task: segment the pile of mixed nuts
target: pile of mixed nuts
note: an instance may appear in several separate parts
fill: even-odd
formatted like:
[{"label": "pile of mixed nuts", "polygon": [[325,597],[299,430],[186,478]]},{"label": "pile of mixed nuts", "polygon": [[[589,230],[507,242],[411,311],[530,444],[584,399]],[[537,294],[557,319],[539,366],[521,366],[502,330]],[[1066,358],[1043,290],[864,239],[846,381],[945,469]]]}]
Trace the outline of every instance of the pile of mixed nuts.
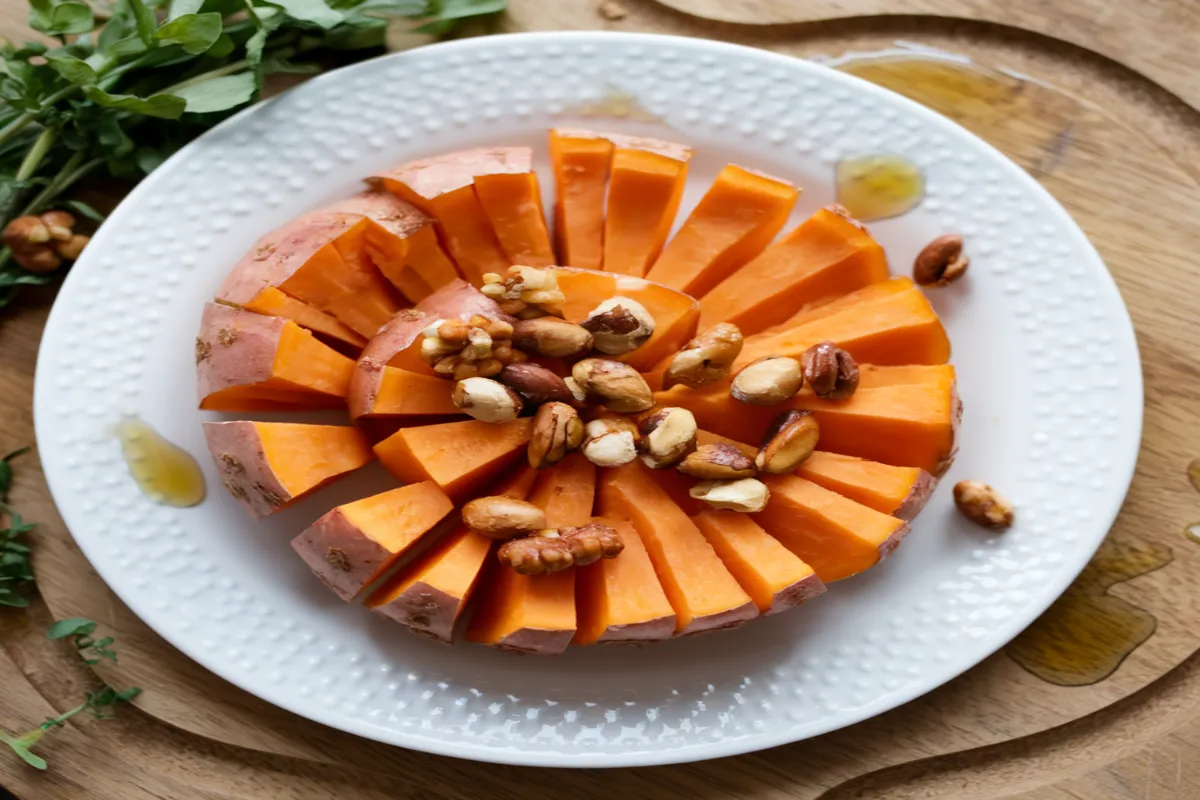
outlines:
[{"label": "pile of mixed nuts", "polygon": [[[655,333],[655,319],[641,303],[622,295],[604,300],[578,324],[563,319],[560,308],[566,299],[554,271],[514,265],[506,275],[486,274],[483,289],[515,323],[478,316],[465,320],[437,320],[425,329],[420,354],[438,375],[456,381],[451,394],[454,405],[477,420],[501,424],[532,413],[534,420],[527,458],[535,469],[551,467],[576,450],[599,467],[617,467],[639,459],[651,469],[673,469],[698,480],[689,493],[715,508],[760,512],[768,503],[770,491],[757,475],[790,473],[815,451],[820,427],[808,411],[783,410],[772,423],[756,453],[723,442],[698,446],[696,418],[682,407],[657,407],[652,389],[638,370],[616,359],[644,345]],[[622,547],[617,531],[602,525],[547,531],[539,509],[523,501],[499,496],[475,499],[463,510],[467,525],[490,536],[511,540],[499,550],[501,559],[525,575],[553,571],[616,555]],[[852,357],[828,341],[811,348],[798,359],[774,355],[751,362],[732,379],[729,392],[737,401],[760,406],[781,405],[792,399],[807,382],[817,396],[832,399],[848,399],[857,388],[860,373]],[[672,357],[663,375],[664,389],[677,385],[699,388],[727,379],[744,345],[739,328],[723,322],[697,336]]]}]

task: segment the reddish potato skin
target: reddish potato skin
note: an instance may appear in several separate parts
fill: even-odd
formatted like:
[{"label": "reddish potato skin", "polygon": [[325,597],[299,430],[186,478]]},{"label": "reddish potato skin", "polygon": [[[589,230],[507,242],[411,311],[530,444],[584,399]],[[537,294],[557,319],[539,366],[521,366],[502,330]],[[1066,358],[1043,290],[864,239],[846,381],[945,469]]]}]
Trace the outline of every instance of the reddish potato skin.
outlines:
[{"label": "reddish potato skin", "polygon": [[909,495],[893,513],[897,518],[907,521],[912,521],[923,509],[937,485],[939,479],[922,470]]},{"label": "reddish potato skin", "polygon": [[[233,497],[257,519],[267,516],[284,507],[293,498],[275,475],[268,462],[254,423],[246,421],[204,422],[204,429],[210,454],[225,486]],[[281,503],[272,502],[272,498],[279,499]]]},{"label": "reddish potato skin", "polygon": [[655,641],[660,641],[672,638],[677,626],[677,620],[674,614],[657,619],[625,625],[611,625],[596,639],[595,644],[640,644]]},{"label": "reddish potato skin", "polygon": [[412,633],[447,644],[451,643],[457,615],[462,604],[459,599],[421,581],[416,581],[392,601],[372,610],[402,625]]},{"label": "reddish potato skin", "polygon": [[775,593],[769,608],[761,614],[765,616],[772,615],[795,607],[812,598],[824,593],[828,588],[815,573]]},{"label": "reddish potato skin", "polygon": [[407,186],[412,193],[423,200],[428,200],[472,184],[476,175],[491,174],[518,174],[532,171],[532,147],[496,147],[460,150],[406,163],[367,179],[368,184],[377,185],[386,180],[396,181]]},{"label": "reddish potato skin", "polygon": [[351,523],[339,509],[335,508],[323,516],[293,540],[291,545],[317,576],[342,599],[348,602],[358,594],[381,567],[391,559],[394,554],[361,533],[358,527]]},{"label": "reddish potato skin", "polygon": [[877,563],[881,562],[897,549],[912,527],[909,524],[905,524],[897,529],[886,539],[878,545],[879,559]]},{"label": "reddish potato skin", "polygon": [[209,395],[226,388],[262,382],[270,378],[280,337],[289,320],[281,317],[266,316],[216,303],[207,303],[204,309],[198,341],[206,345],[209,353],[197,363],[198,400],[202,401]]},{"label": "reddish potato skin", "polygon": [[524,628],[504,637],[489,646],[503,651],[536,655],[557,655],[563,653],[569,645],[575,633],[573,629],[548,631],[540,629]]},{"label": "reddish potato skin", "polygon": [[515,320],[500,311],[496,303],[462,280],[455,280],[439,289],[413,308],[401,311],[370,341],[359,359],[350,383],[348,401],[351,418],[356,419],[371,413],[382,378],[382,367],[417,341],[423,329],[435,320],[443,318],[458,318],[465,319],[477,314],[511,322]]},{"label": "reddish potato skin", "polygon": [[761,615],[758,608],[752,600],[740,606],[720,613],[707,616],[694,618],[686,628],[677,631],[676,636],[681,637],[695,635],[720,630],[724,630],[739,627],[746,622]]}]

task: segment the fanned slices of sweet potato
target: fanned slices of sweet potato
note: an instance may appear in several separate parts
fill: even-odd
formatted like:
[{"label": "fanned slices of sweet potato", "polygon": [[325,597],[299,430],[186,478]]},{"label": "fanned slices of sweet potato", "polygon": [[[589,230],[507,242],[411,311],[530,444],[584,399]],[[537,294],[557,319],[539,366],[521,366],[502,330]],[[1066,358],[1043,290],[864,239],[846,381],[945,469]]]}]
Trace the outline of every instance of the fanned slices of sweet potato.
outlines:
[{"label": "fanned slices of sweet potato", "polygon": [[375,451],[381,463],[402,482],[431,481],[455,498],[475,496],[489,481],[520,456],[531,437],[532,418],[521,418],[509,422],[496,424],[473,420],[403,428],[374,446]]},{"label": "fanned slices of sweet potato", "polygon": [[293,540],[292,546],[319,578],[344,600],[350,600],[400,560],[410,554],[414,545],[453,510],[453,502],[432,480],[401,487],[334,508]]},{"label": "fanned slices of sweet potato", "polygon": [[738,325],[745,335],[751,335],[786,321],[800,307],[843,295],[888,278],[888,265],[883,249],[859,223],[826,207],[820,210],[709,291],[702,301],[701,327],[706,328],[723,321]]},{"label": "fanned slices of sweet potato", "polygon": [[648,272],[647,278],[700,298],[761,253],[785,224],[799,195],[795,185],[781,179],[731,164],[722,169],[713,183]]},{"label": "fanned slices of sweet potato", "polygon": [[555,181],[556,196],[555,215],[555,236],[562,262],[578,268],[600,270],[603,264],[604,202],[613,147],[612,142],[600,134],[591,131],[559,128],[549,131],[549,149]]},{"label": "fanned slices of sweet potato", "polygon": [[772,494],[764,511],[751,515],[759,525],[812,567],[821,580],[827,583],[849,577],[873,566],[895,549],[908,531],[908,522],[868,507],[802,478],[790,475],[774,475],[763,478]]},{"label": "fanned slices of sweet potato", "polygon": [[367,344],[368,339],[324,312],[287,295],[275,287],[265,287],[251,301],[242,305],[243,309],[265,315],[288,319],[307,329],[328,343],[348,346],[352,352],[358,352]]},{"label": "fanned slices of sweet potato", "polygon": [[709,510],[691,518],[743,588],[750,594],[762,615],[775,614],[796,606],[824,592],[825,587],[812,568],[765,531],[746,514],[727,510]]},{"label": "fanned slices of sweet potato", "polygon": [[656,139],[607,134],[602,135],[614,144],[610,169],[604,233],[604,270],[639,277],[644,276],[666,243],[681,201],[693,150],[688,146]]},{"label": "fanned slices of sweet potato", "polygon": [[365,435],[349,426],[239,421],[203,423],[209,450],[226,489],[257,519],[276,512],[309,493],[364,465],[375,458]]},{"label": "fanned slices of sweet potato", "polygon": [[676,615],[656,574],[654,565],[636,529],[628,520],[598,517],[595,521],[612,526],[621,537],[624,548],[617,558],[607,559],[579,568],[576,583],[577,629],[573,644],[582,645],[602,643],[642,643],[672,638],[677,626]]},{"label": "fanned slices of sweet potato", "polygon": [[[371,594],[365,601],[366,606],[407,627],[410,631],[447,643],[451,641],[456,623],[470,600],[479,578],[486,566],[495,541],[460,525],[425,554],[398,572]],[[489,494],[509,496],[518,499],[526,498],[537,476],[536,471],[526,465],[517,469],[500,485],[489,490]]]},{"label": "fanned slices of sweet potato", "polygon": [[604,471],[600,479],[600,505],[604,516],[629,520],[638,531],[677,617],[677,635],[686,635],[711,630],[735,627],[759,615],[756,605],[727,568],[700,530],[656,482],[653,474],[637,462]]},{"label": "fanned slices of sweet potato", "polygon": [[201,409],[228,411],[253,410],[300,410],[343,407],[355,363],[314,338],[313,334],[288,319],[263,315],[215,303],[206,304],[196,345],[198,392]]},{"label": "fanned slices of sweet potato", "polygon": [[[571,643],[576,631],[575,587],[576,571],[572,569],[536,576],[521,575],[506,565],[496,562],[490,566],[488,580],[480,595],[476,610],[467,631],[468,640],[509,650],[547,655],[561,653]],[[597,474],[596,467],[576,452],[558,464],[543,472],[528,500],[544,510],[548,527],[581,526],[591,521]]]}]

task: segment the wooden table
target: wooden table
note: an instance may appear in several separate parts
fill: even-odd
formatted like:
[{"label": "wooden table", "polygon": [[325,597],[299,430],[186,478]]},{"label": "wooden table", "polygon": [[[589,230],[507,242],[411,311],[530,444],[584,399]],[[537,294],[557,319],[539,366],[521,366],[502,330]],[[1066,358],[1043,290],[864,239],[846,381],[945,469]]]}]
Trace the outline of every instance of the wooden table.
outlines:
[{"label": "wooden table", "polygon": [[[1200,517],[1200,502],[1183,474],[1200,430],[1194,399],[1200,386],[1192,361],[1200,350],[1200,328],[1187,298],[1200,275],[1193,232],[1200,213],[1200,20],[1190,0],[1074,0],[1070,2],[959,0],[620,0],[620,19],[603,17],[591,0],[514,0],[503,26],[510,30],[611,29],[669,32],[729,40],[807,57],[886,48],[901,39],[968,55],[983,65],[1002,66],[1031,79],[990,71],[980,80],[935,64],[901,70],[882,62],[860,62],[856,71],[945,112],[1010,154],[1062,200],[1096,243],[1122,289],[1138,330],[1147,388],[1146,432],[1138,475],[1111,539],[1065,599],[1017,643],[925,698],[853,728],[769,752],[697,765],[611,772],[563,772],[477,765],[375,745],[299,720],[226,685],[173,650],[129,613],[90,570],[61,526],[33,456],[19,463],[14,502],[29,518],[40,520],[35,565],[43,597],[28,611],[0,611],[0,728],[21,730],[75,704],[94,679],[68,650],[45,641],[43,633],[54,618],[87,615],[118,634],[121,668],[101,672],[105,680],[147,688],[137,705],[103,722],[79,719],[40,747],[52,766],[38,775],[0,752],[0,783],[25,800],[47,798],[419,797],[424,798],[693,797],[846,798],[1200,798],[1200,767],[1193,756],[1200,729],[1200,595],[1190,589],[1200,564],[1200,548],[1182,537],[1183,526]],[[0,318],[0,452],[32,441],[32,380],[38,340],[53,295],[37,289]],[[1109,630],[1130,617],[1150,638],[1129,644],[1126,658],[1092,674],[1050,657],[1060,626],[1086,624]],[[0,35],[24,36],[24,6],[16,0],[0,0]],[[1145,575],[1136,564],[1168,553],[1172,563]]]}]

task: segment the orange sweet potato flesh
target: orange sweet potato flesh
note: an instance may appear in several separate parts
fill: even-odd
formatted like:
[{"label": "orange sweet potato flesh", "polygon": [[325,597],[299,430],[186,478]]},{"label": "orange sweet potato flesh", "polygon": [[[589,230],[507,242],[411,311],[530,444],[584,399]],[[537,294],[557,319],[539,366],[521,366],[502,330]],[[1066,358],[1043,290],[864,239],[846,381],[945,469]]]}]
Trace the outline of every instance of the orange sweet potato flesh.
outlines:
[{"label": "orange sweet potato flesh", "polygon": [[483,485],[524,452],[525,445],[529,442],[532,426],[532,418],[521,418],[507,423],[495,424],[473,420],[404,428],[374,446],[375,451],[381,463],[399,479],[406,482],[432,481],[453,497],[460,498],[476,494]]},{"label": "orange sweet potato flesh", "polygon": [[735,372],[758,358],[770,355],[798,357],[812,345],[828,340],[850,353],[858,362],[883,365],[918,364],[941,364],[949,361],[950,345],[944,328],[924,294],[914,288],[870,303],[857,304],[825,317],[778,332],[765,332],[747,338],[741,354],[734,365]]},{"label": "orange sweet potato flesh", "polygon": [[578,624],[573,644],[582,645],[601,643],[640,643],[672,638],[677,626],[676,615],[655,572],[653,563],[641,538],[632,524],[625,520],[613,518],[598,518],[594,521],[612,526],[621,537],[624,548],[617,558],[605,559],[578,569],[576,579],[576,601]]},{"label": "orange sweet potato flesh", "polygon": [[677,636],[737,626],[759,614],[751,597],[744,591],[697,527],[656,482],[656,476],[637,462],[604,471],[601,477],[600,504],[604,516],[629,520],[637,530],[646,547],[662,585],[677,616]]},{"label": "orange sweet potato flesh", "polygon": [[315,339],[311,333],[287,319],[262,315],[216,303],[208,303],[204,310],[200,334],[197,338],[197,376],[200,407],[207,410],[244,410],[248,400],[294,405],[296,409],[337,407],[344,404],[354,362]]},{"label": "orange sweet potato flesh", "polygon": [[412,303],[418,302],[435,290],[459,277],[457,270],[438,242],[434,220],[414,206],[386,191],[376,190],[362,193],[329,206],[325,210],[364,215],[368,222],[364,234],[365,251],[379,271]]},{"label": "orange sweet potato flesh", "polygon": [[462,414],[453,404],[451,398],[453,383],[446,380],[393,367],[385,366],[382,370],[382,378],[372,407],[364,417],[412,417]]},{"label": "orange sweet potato flesh", "polygon": [[477,176],[528,173],[532,171],[532,150],[525,147],[497,147],[456,151],[408,163],[368,179],[416,206],[436,220],[443,243],[464,277],[475,285],[481,285],[483,273],[502,272],[512,263],[506,254],[476,191],[474,183]]},{"label": "orange sweet potato flesh", "polygon": [[344,600],[351,600],[366,586],[407,555],[419,540],[454,509],[449,497],[430,480],[398,488],[334,508],[293,540],[292,546],[320,579]]},{"label": "orange sweet potato flesh", "polygon": [[701,326],[706,328],[723,321],[738,325],[746,336],[784,322],[801,307],[852,292],[865,286],[888,280],[888,265],[883,249],[864,228],[846,217],[828,209],[822,209],[703,295]]},{"label": "orange sweet potato flesh", "polygon": [[795,474],[883,513],[890,514],[904,520],[912,520],[921,511],[936,485],[936,479],[924,470],[914,467],[901,467],[834,453],[818,451],[801,464]]},{"label": "orange sweet potato flesh", "polygon": [[604,134],[615,145],[610,168],[604,235],[604,270],[641,277],[659,255],[671,229],[681,201],[692,151],[690,147],[665,141]]},{"label": "orange sweet potato flesh", "polygon": [[911,278],[899,276],[871,284],[832,299],[828,298],[804,304],[790,317],[783,323],[773,326],[769,330],[773,331],[786,330],[802,324],[825,318],[854,306],[872,303],[916,287]]},{"label": "orange sweet potato flesh", "polygon": [[[427,552],[386,581],[363,602],[366,606],[407,627],[410,631],[447,643],[451,641],[456,623],[470,600],[479,578],[488,562],[494,541],[460,525]],[[536,471],[524,464],[499,486],[488,489],[488,494],[503,495],[523,499],[527,496],[537,475]]]},{"label": "orange sweet potato flesh", "polygon": [[432,377],[433,371],[419,358],[419,340],[422,330],[435,320],[455,318],[466,319],[476,314],[512,321],[510,317],[501,313],[496,303],[460,279],[456,279],[431,294],[414,308],[401,311],[370,341],[360,357],[352,376],[347,400],[352,419],[372,413],[384,376],[383,367],[387,365]]},{"label": "orange sweet potato flesh", "polygon": [[799,195],[795,186],[784,180],[729,164],[725,166],[647,274],[648,278],[701,298],[761,253],[785,224]]},{"label": "orange sweet potato flesh", "polygon": [[563,263],[582,269],[600,270],[603,264],[604,203],[613,146],[610,141],[595,133],[571,129],[552,129],[549,134],[549,147],[556,189],[555,230],[556,240]]},{"label": "orange sweet potato flesh", "polygon": [[751,515],[759,525],[812,567],[820,579],[826,583],[852,576],[873,566],[897,547],[908,530],[908,523],[863,505],[805,479],[790,475],[773,475],[762,478],[772,493],[764,511]]},{"label": "orange sweet potato flesh", "polygon": [[628,297],[642,304],[655,320],[655,332],[647,342],[630,353],[615,358],[643,371],[648,371],[656,364],[681,349],[695,334],[700,312],[699,303],[692,297],[673,289],[639,278],[608,273],[558,267],[556,271],[559,284],[567,299],[562,308],[565,318],[576,323],[586,318],[588,313],[603,301],[616,296]]},{"label": "orange sweet potato flesh", "polygon": [[474,182],[476,193],[510,263],[538,267],[550,266],[556,263],[545,219],[537,175],[531,170],[523,173],[499,173],[477,176]]},{"label": "orange sweet potato flesh", "polygon": [[825,587],[812,568],[765,531],[746,514],[727,510],[708,510],[691,518],[729,570],[752,598],[762,615],[774,614],[796,606],[824,592]]},{"label": "orange sweet potato flesh", "polygon": [[365,435],[351,426],[233,421],[203,423],[207,444],[222,482],[234,497],[256,518],[267,516],[375,458]]},{"label": "orange sweet potato flesh", "polygon": [[246,310],[265,315],[286,318],[322,337],[348,345],[356,350],[361,350],[366,344],[368,340],[333,317],[301,301],[291,297],[274,287],[266,287],[249,302],[241,306]]},{"label": "orange sweet potato flesh", "polygon": [[[572,569],[538,576],[521,575],[498,561],[489,567],[493,574],[479,600],[478,608],[467,631],[468,640],[508,650],[546,655],[561,653],[570,643],[576,633],[575,587],[576,570]],[[596,468],[578,453],[574,453],[541,474],[528,500],[545,511],[548,527],[581,526],[590,522],[595,494]]]}]

